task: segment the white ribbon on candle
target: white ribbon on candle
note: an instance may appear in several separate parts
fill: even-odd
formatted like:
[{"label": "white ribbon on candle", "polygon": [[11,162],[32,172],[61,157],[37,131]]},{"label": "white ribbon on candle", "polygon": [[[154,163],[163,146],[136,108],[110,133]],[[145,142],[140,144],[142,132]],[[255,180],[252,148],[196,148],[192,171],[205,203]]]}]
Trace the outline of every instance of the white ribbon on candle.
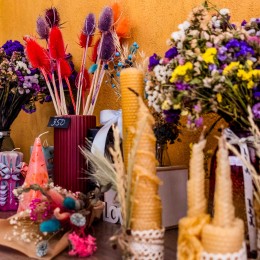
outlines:
[{"label": "white ribbon on candle", "polygon": [[119,110],[102,110],[100,113],[100,123],[105,126],[103,126],[97,133],[94,139],[92,144],[91,151],[94,154],[98,152],[104,155],[105,151],[105,146],[108,133],[108,132],[110,128],[113,124],[117,124],[117,125],[119,129],[120,137],[122,137],[122,111],[121,109]]},{"label": "white ribbon on candle", "polygon": [[[244,186],[245,200],[247,219],[247,223],[249,235],[249,239],[250,251],[254,251],[257,249],[256,244],[256,227],[255,214],[253,206],[253,186],[252,177],[248,168],[243,164],[242,163],[244,182]],[[253,141],[253,137],[251,136],[244,138],[240,138],[236,135],[235,135],[233,131],[228,128],[224,129],[224,135],[229,143],[233,145],[238,145],[240,150],[241,156],[243,156],[249,163],[250,161],[249,152],[248,148],[247,143],[252,143]]]}]

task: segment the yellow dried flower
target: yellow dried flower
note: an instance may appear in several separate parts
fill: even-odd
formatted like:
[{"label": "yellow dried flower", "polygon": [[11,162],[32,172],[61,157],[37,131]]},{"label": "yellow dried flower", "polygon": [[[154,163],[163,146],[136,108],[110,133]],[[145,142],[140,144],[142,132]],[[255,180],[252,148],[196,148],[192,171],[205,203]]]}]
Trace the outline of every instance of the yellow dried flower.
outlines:
[{"label": "yellow dried flower", "polygon": [[239,62],[231,62],[230,64],[225,67],[223,71],[223,75],[225,75],[225,76],[229,74],[231,72],[239,67]]},{"label": "yellow dried flower", "polygon": [[208,48],[204,54],[202,54],[202,58],[207,64],[211,63],[209,64],[213,64],[215,63],[214,59],[217,53],[217,52],[216,48]]},{"label": "yellow dried flower", "polygon": [[179,75],[180,76],[185,76],[188,70],[192,70],[193,68],[193,64],[191,62],[187,62],[183,65],[180,65],[176,67],[172,74],[172,76],[170,80],[171,83],[175,82]]},{"label": "yellow dried flower", "polygon": [[216,95],[218,103],[221,103],[222,101],[222,97],[221,93],[217,93],[217,95]]},{"label": "yellow dried flower", "polygon": [[254,87],[255,83],[251,80],[247,83],[247,88],[250,89],[252,89]]},{"label": "yellow dried flower", "polygon": [[167,100],[165,100],[162,105],[161,108],[164,110],[169,110],[171,108]]},{"label": "yellow dried flower", "polygon": [[252,77],[252,73],[248,72],[244,71],[246,70],[240,69],[239,69],[237,73],[237,76],[243,80],[244,81],[250,81]]}]

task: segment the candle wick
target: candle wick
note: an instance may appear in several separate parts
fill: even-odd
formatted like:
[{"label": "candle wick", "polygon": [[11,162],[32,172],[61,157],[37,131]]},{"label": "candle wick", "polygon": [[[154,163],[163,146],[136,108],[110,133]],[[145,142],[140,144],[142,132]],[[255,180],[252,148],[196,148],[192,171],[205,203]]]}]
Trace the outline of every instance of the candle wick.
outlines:
[{"label": "candle wick", "polygon": [[47,131],[45,132],[40,134],[38,137],[39,138],[43,135],[49,133],[49,131]]},{"label": "candle wick", "polygon": [[22,148],[15,148],[12,150],[10,151],[20,150]]}]

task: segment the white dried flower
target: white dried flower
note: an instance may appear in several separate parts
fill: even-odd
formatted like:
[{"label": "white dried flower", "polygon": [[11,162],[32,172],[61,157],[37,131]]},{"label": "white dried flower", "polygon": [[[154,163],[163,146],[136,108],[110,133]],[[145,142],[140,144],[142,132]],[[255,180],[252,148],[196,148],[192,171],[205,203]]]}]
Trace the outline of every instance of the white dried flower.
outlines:
[{"label": "white dried flower", "polygon": [[246,32],[250,35],[254,35],[256,33],[255,29],[251,28],[253,29],[251,29]]},{"label": "white dried flower", "polygon": [[178,28],[183,31],[185,31],[190,27],[190,23],[188,21],[184,21],[183,23],[178,25]]},{"label": "white dried flower", "polygon": [[86,218],[80,213],[74,213],[70,216],[70,220],[72,224],[78,227],[83,227],[86,223]]},{"label": "white dried flower", "polygon": [[184,32],[182,31],[176,31],[178,32],[174,32],[171,34],[171,38],[175,41],[180,41],[184,36]]},{"label": "white dried flower", "polygon": [[219,20],[214,20],[216,21],[212,21],[213,26],[216,28],[220,28],[221,24],[221,21]]},{"label": "white dried flower", "polygon": [[225,8],[222,9],[218,12],[222,15],[226,15],[230,14],[230,13],[229,9]]},{"label": "white dried flower", "polygon": [[42,257],[46,255],[48,251],[49,247],[48,241],[46,240],[44,240],[40,242],[36,245],[36,254],[38,257]]}]

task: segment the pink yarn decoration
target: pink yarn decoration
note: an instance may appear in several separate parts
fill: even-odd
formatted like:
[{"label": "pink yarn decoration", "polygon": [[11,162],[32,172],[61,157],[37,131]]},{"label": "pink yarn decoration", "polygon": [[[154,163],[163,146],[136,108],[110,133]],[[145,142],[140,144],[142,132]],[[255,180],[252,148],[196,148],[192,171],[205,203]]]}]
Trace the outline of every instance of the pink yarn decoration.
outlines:
[{"label": "pink yarn decoration", "polygon": [[90,256],[97,250],[96,243],[96,239],[90,235],[89,235],[85,237],[80,237],[74,232],[70,234],[69,233],[68,238],[72,246],[72,250],[69,251],[69,255],[72,256],[86,257]]}]

